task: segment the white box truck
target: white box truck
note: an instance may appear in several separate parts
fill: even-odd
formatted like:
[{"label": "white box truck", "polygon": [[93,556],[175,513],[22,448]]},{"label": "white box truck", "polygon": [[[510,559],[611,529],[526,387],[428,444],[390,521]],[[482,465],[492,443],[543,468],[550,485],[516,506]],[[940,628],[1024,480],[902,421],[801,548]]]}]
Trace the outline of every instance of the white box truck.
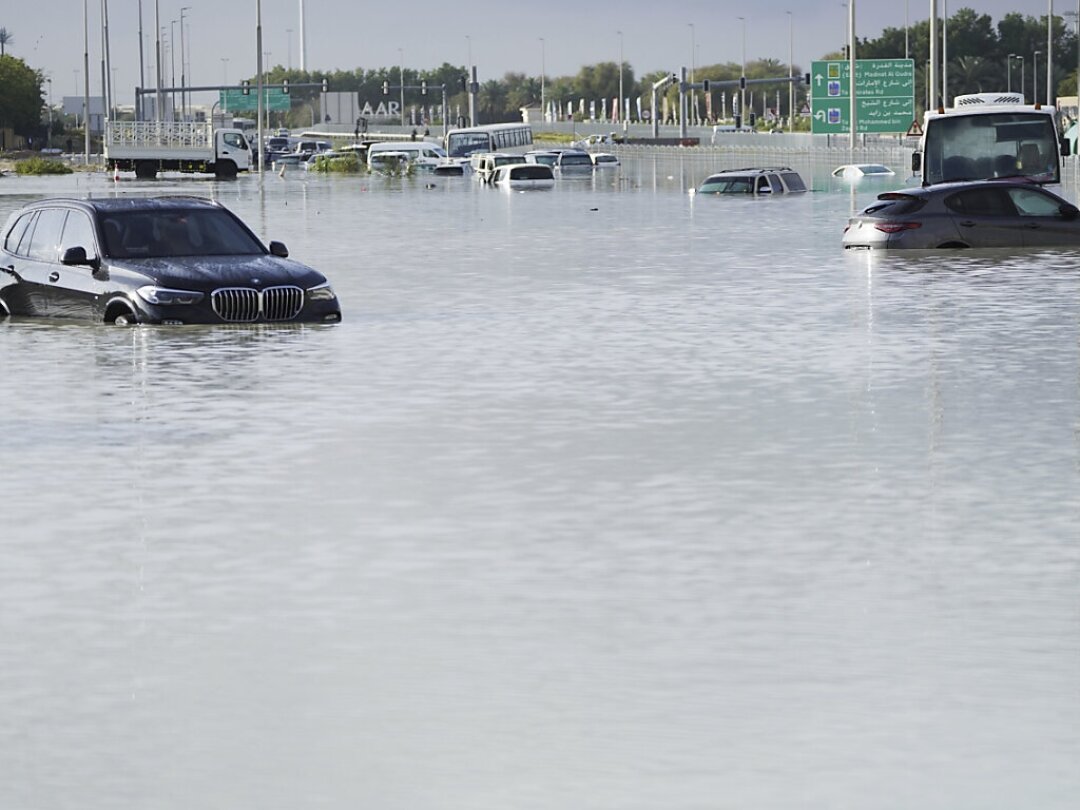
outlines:
[{"label": "white box truck", "polygon": [[219,177],[234,177],[238,172],[250,170],[252,160],[250,147],[242,130],[229,128],[216,128],[209,122],[128,121],[111,121],[106,124],[104,148],[107,169],[133,172],[140,178],[154,178],[159,171],[175,171],[197,173],[212,173]]}]

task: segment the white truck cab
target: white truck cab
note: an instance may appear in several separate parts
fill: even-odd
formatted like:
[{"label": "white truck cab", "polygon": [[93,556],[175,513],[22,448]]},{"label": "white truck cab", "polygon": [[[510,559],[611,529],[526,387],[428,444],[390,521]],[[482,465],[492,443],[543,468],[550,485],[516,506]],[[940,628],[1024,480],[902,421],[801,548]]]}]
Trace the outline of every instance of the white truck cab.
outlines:
[{"label": "white truck cab", "polygon": [[1056,109],[1038,104],[1026,104],[1022,95],[1015,93],[981,93],[956,96],[952,108],[940,108],[926,112],[919,149],[912,156],[912,172],[921,177],[923,187],[945,182],[1013,177],[1024,177],[1042,185],[1055,186],[1061,183],[1061,158],[1069,153],[1068,142],[1061,135]]}]

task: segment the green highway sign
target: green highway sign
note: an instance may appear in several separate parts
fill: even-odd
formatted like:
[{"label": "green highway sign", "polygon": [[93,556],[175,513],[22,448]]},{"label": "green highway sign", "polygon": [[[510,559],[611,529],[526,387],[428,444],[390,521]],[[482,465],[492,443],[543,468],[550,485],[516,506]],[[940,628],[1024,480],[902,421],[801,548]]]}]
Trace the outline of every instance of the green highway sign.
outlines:
[{"label": "green highway sign", "polygon": [[[245,95],[242,90],[238,89],[223,90],[219,91],[221,109],[230,113],[241,112],[253,112],[257,110],[258,96],[256,88],[253,84],[249,94]],[[283,92],[281,88],[264,88],[264,108],[272,112],[288,112],[291,108],[291,96]]]},{"label": "green highway sign", "polygon": [[[910,59],[870,59],[856,60],[855,75],[856,105],[856,133],[906,133],[915,119],[914,90],[914,61]],[[816,134],[850,133],[851,91],[850,62],[838,61],[813,61],[811,75],[812,113],[812,132]]]}]

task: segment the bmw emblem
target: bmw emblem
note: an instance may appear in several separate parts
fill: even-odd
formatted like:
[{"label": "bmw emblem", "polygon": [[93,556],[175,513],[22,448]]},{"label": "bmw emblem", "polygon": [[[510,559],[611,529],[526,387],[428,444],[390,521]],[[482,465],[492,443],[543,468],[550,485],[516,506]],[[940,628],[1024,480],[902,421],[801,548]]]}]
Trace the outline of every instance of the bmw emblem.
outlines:
[{"label": "bmw emblem", "polygon": [[254,285],[258,285],[261,283],[261,279],[257,278],[252,278],[250,282]]}]

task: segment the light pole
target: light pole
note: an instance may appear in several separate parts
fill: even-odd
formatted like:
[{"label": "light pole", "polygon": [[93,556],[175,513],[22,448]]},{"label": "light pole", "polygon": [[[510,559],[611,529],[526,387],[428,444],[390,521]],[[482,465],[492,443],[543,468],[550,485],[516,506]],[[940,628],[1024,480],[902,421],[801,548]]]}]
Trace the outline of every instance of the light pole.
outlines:
[{"label": "light pole", "polygon": [[155,69],[156,85],[155,108],[155,121],[159,122],[162,121],[163,94],[162,87],[162,81],[161,58],[162,54],[161,37],[162,27],[160,23],[160,17],[159,0],[155,0],[155,28],[156,32],[155,55]]},{"label": "light pole", "polygon": [[746,120],[745,115],[745,88],[746,66],[746,18],[741,16],[737,18],[741,23],[742,31],[742,64],[740,90],[739,113],[743,120]]},{"label": "light pole", "polygon": [[288,28],[284,30],[286,30],[287,38],[287,69],[291,71],[291,35],[294,29]]},{"label": "light pole", "polygon": [[794,99],[795,95],[793,74],[793,15],[791,11],[786,11],[789,21],[789,111],[788,132],[793,131],[795,118]]},{"label": "light pole", "polygon": [[263,122],[262,118],[264,105],[263,90],[263,71],[261,9],[261,0],[256,0],[256,20],[257,88],[257,139],[259,154],[259,170],[260,182],[263,178],[265,166],[265,146],[263,136]]},{"label": "light pole", "polygon": [[190,10],[190,7],[182,7],[180,10],[180,33],[181,55],[181,119],[186,120],[187,101],[185,91],[186,84],[185,55],[184,16],[185,12]]},{"label": "light pole", "polygon": [[1025,59],[1023,55],[1017,55],[1017,59],[1021,62],[1021,79],[1020,92],[1023,99],[1026,100],[1025,89],[1026,84],[1025,77]]},{"label": "light pole", "polygon": [[624,96],[623,73],[623,32],[620,30],[616,32],[619,38],[619,118],[622,123],[624,134],[627,130],[627,124],[624,113]]},{"label": "light pole", "polygon": [[540,36],[539,41],[541,45],[541,114],[542,120],[546,120],[545,91],[545,39]]},{"label": "light pole", "polygon": [[299,34],[300,46],[300,70],[306,73],[307,69],[306,54],[306,43],[305,24],[306,18],[304,0],[299,0],[299,20],[300,30]]},{"label": "light pole", "polygon": [[[227,88],[228,84],[227,73],[229,58],[223,57],[221,60],[223,67],[223,86]],[[228,111],[227,103],[228,99],[228,90],[226,89],[223,92],[224,101],[223,106],[223,110],[226,114]]]},{"label": "light pole", "polygon": [[401,126],[405,128],[404,82],[403,69],[403,49],[398,47],[399,55],[399,73],[401,116]]},{"label": "light pole", "polygon": [[910,30],[909,15],[909,0],[905,0],[905,59],[910,58],[909,37]]},{"label": "light pole", "polygon": [[89,68],[88,31],[88,17],[87,0],[84,0],[84,72],[84,93],[83,120],[85,153],[84,157],[85,165],[89,166],[90,145]]},{"label": "light pole", "polygon": [[[1047,80],[1046,105],[1049,107],[1053,106],[1054,91],[1053,80],[1053,30],[1054,8],[1053,0],[1048,0],[1049,4],[1048,13],[1047,46],[1046,57],[1047,55]],[[1078,88],[1078,95],[1080,95],[1080,88]]]},{"label": "light pole", "polygon": [[171,72],[170,87],[173,88],[170,92],[170,98],[171,114],[172,120],[176,120],[175,110],[176,106],[175,99],[176,76],[175,75],[175,26],[178,20],[171,20],[170,24],[169,49],[170,56]]},{"label": "light pole", "polygon": [[[138,84],[140,89],[145,88],[144,48],[143,39],[142,0],[138,0],[138,25],[139,47],[139,79]],[[137,120],[143,120],[143,94],[137,94],[135,115]]]},{"label": "light pole", "polygon": [[[695,54],[695,28],[693,23],[688,23],[690,31],[691,50],[690,71],[690,81],[692,86],[695,80],[695,63],[696,59]],[[691,112],[689,117],[696,120],[696,112],[695,91],[691,85],[690,96],[690,106]]]},{"label": "light pole", "polygon": [[49,126],[46,143],[47,147],[51,145],[53,114],[52,101],[52,80],[50,76],[45,78],[48,85],[48,99],[49,121]]},{"label": "light pole", "polygon": [[1010,52],[1007,56],[1007,92],[1011,92],[1011,68],[1012,62],[1016,55]]},{"label": "light pole", "polygon": [[949,99],[948,92],[948,23],[947,0],[942,0],[942,102],[944,106],[948,106]]},{"label": "light pole", "polygon": [[1037,79],[1038,81],[1038,58],[1041,53],[1041,50],[1035,50],[1033,56],[1033,102],[1037,104],[1038,100]]}]

